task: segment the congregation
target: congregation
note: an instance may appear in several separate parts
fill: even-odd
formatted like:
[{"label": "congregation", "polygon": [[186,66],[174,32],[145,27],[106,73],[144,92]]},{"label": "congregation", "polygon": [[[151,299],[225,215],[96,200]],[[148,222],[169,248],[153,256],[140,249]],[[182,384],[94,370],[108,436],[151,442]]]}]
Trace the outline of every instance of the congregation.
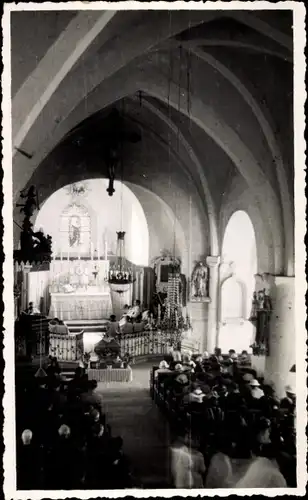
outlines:
[{"label": "congregation", "polygon": [[152,398],[161,408],[179,437],[172,448],[172,472],[175,488],[243,488],[296,487],[295,393],[291,386],[286,387],[286,396],[280,401],[276,398],[274,389],[257,378],[255,371],[249,367],[249,356],[245,350],[239,358],[233,349],[226,356],[222,356],[220,349],[216,349],[214,355],[193,356],[175,351],[152,370],[151,387]]},{"label": "congregation", "polygon": [[94,380],[89,380],[84,369],[77,367],[73,380],[65,381],[60,374],[61,370],[56,358],[50,358],[46,370],[46,377],[18,380],[16,386],[16,396],[17,418],[16,426],[17,446],[17,489],[26,490],[44,489],[52,490],[129,488],[134,485],[130,472],[127,458],[122,451],[123,442],[121,436],[112,436],[112,430],[103,411],[101,397],[95,390],[98,383]]},{"label": "congregation", "polygon": [[[232,349],[227,355],[222,355],[220,349],[216,349],[214,354],[193,355],[173,349],[151,372],[150,391],[152,398],[166,417],[166,423],[175,439],[170,444],[170,468],[174,488],[243,488],[296,486],[295,395],[291,387],[286,387],[286,396],[279,402],[271,386],[265,385],[250,366],[248,353],[244,351],[239,357]],[[19,489],[113,489],[143,487],[130,472],[129,460],[123,453],[121,436],[113,437],[103,410],[103,393],[97,393],[97,381],[88,379],[85,369],[78,367],[72,380],[67,382],[61,376],[61,369],[56,358],[50,357],[45,378],[33,378],[17,384],[16,400],[17,408],[17,480]]]}]

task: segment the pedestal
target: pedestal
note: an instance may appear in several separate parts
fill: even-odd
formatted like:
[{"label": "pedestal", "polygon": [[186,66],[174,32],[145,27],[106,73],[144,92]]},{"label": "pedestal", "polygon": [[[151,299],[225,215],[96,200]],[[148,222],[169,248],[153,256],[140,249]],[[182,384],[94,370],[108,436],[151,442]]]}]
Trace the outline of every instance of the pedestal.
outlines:
[{"label": "pedestal", "polygon": [[275,285],[273,291],[273,310],[271,322],[269,348],[271,354],[266,358],[265,371],[265,380],[274,384],[278,397],[283,397],[285,393],[285,386],[292,383],[291,379],[294,374],[290,374],[290,370],[296,361],[296,346],[295,323],[294,305],[295,295],[295,277],[275,277]]},{"label": "pedestal", "polygon": [[219,284],[218,275],[218,266],[220,262],[220,256],[210,256],[206,258],[206,263],[209,268],[209,294],[210,300],[208,310],[208,324],[206,342],[206,349],[209,353],[213,353],[217,343],[218,337],[218,282]]}]

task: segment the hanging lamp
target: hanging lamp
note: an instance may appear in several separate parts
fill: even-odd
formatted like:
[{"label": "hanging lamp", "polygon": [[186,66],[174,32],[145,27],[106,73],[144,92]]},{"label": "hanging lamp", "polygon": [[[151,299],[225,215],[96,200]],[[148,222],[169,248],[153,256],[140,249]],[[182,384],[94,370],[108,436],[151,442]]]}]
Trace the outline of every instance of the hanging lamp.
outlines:
[{"label": "hanging lamp", "polygon": [[120,157],[121,171],[121,190],[120,213],[120,231],[116,232],[117,236],[116,259],[115,263],[110,269],[108,282],[112,290],[120,294],[128,291],[133,281],[132,270],[129,266],[126,258],[125,245],[125,236],[126,232],[123,229],[123,168],[123,144],[122,141],[120,145],[121,151]]}]

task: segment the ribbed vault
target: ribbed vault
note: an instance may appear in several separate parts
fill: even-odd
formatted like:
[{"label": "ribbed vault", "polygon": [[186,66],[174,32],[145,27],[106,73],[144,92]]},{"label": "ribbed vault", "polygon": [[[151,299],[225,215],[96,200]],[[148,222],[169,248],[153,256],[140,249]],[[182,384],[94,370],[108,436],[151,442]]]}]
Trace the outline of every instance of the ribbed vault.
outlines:
[{"label": "ribbed vault", "polygon": [[[14,203],[18,201],[19,191],[32,182],[39,187],[42,200],[64,184],[85,178],[106,176],[106,172],[98,154],[82,159],[72,145],[73,129],[95,113],[101,113],[101,119],[114,106],[124,113],[131,125],[141,131],[141,144],[131,146],[126,150],[124,181],[133,186],[145,203],[147,190],[175,215],[181,228],[178,238],[186,239],[192,213],[197,222],[194,228],[195,234],[201,233],[204,244],[195,251],[195,259],[205,252],[216,255],[220,253],[224,228],[234,209],[246,210],[262,238],[256,241],[261,248],[259,266],[277,273],[292,274],[294,261],[293,222],[293,189],[291,184],[293,164],[292,141],[285,140],[292,132],[292,12],[214,11],[85,11],[64,16],[57,24],[53,13],[39,16],[27,14],[33,30],[40,25],[36,38],[25,30],[18,31],[21,13],[12,13],[13,35],[17,40],[12,46],[13,89],[13,161]],[[22,46],[29,46],[33,55],[37,47],[37,64],[23,65],[19,75],[17,62]],[[53,30],[49,29],[49,43],[41,44],[44,23],[55,23]],[[286,92],[279,92],[280,107],[276,101],[275,85],[280,81]],[[286,120],[281,127],[281,109],[285,109]],[[272,85],[268,79],[267,74],[274,75]],[[20,147],[28,156],[16,151]],[[19,214],[15,209],[14,216],[18,221]],[[91,119],[85,127],[93,126]],[[184,254],[190,251],[185,245]]]}]

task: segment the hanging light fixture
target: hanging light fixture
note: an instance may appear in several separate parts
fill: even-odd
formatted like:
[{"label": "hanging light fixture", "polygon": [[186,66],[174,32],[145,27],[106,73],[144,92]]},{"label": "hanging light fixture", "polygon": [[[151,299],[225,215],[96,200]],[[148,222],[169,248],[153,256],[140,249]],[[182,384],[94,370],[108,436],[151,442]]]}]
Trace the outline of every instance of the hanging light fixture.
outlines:
[{"label": "hanging light fixture", "polygon": [[[174,215],[173,240],[173,245],[171,263],[168,276],[168,285],[167,298],[164,316],[161,325],[161,330],[165,333],[170,335],[170,340],[174,348],[181,347],[183,333],[190,328],[190,323],[189,318],[184,318],[182,312],[182,305],[180,295],[181,279],[180,268],[181,262],[176,256],[176,234],[177,212],[177,204],[175,198]],[[169,120],[171,120],[171,113],[170,98],[173,67],[173,61],[171,51],[170,52],[170,67],[168,83],[168,96],[167,103]],[[181,111],[181,91],[182,69],[182,48],[180,48],[179,67],[179,73],[178,109],[179,114]],[[169,146],[169,188],[172,189],[172,174],[170,160],[170,135],[168,142]],[[179,124],[178,126],[176,139],[178,154],[179,152]],[[174,189],[173,196],[176,196]]]},{"label": "hanging light fixture", "polygon": [[125,245],[125,236],[126,232],[123,229],[123,168],[123,146],[122,141],[120,145],[121,151],[120,157],[121,171],[121,191],[120,214],[120,231],[117,231],[117,236],[116,259],[115,264],[110,268],[108,281],[111,289],[119,294],[123,294],[124,292],[128,291],[133,281],[132,270],[129,266],[126,258]]}]

